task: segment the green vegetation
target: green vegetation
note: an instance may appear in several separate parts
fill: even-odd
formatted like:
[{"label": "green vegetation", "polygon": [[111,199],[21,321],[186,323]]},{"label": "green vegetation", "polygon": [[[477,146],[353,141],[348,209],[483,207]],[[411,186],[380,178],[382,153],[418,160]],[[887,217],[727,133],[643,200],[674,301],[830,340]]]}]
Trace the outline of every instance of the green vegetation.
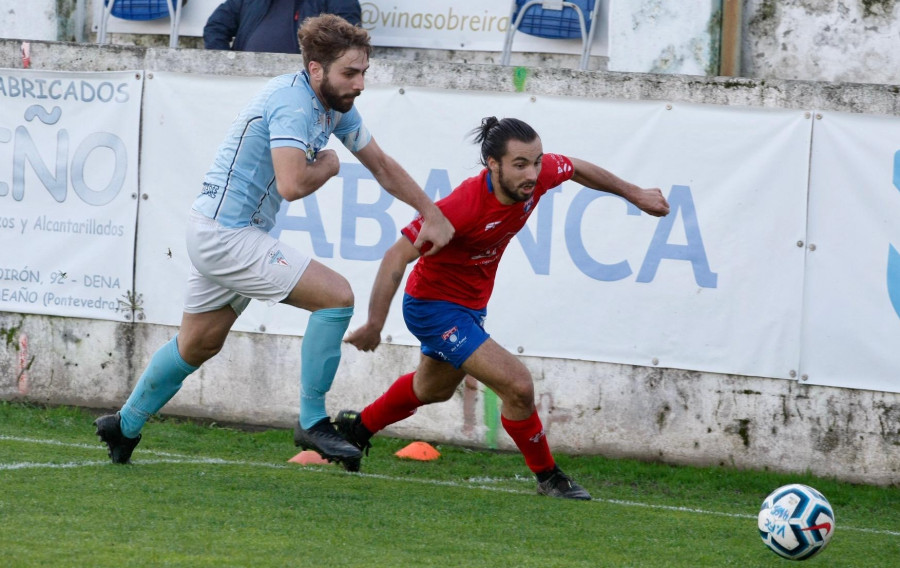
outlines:
[{"label": "green vegetation", "polygon": [[477,567],[774,566],[787,564],[765,548],[757,535],[755,515],[764,497],[777,486],[793,482],[811,484],[827,496],[836,510],[837,530],[829,547],[806,566],[896,566],[900,553],[900,489],[859,486],[808,476],[791,476],[717,468],[688,468],[600,458],[558,456],[560,465],[595,496],[594,502],[567,502],[534,495],[534,482],[518,454],[438,446],[443,456],[435,462],[402,461],[392,455],[409,441],[377,437],[361,474],[349,474],[334,466],[301,467],[287,462],[295,453],[288,430],[254,432],[171,419],[157,420],[147,425],[131,466],[112,466],[92,431],[93,414],[75,408],[47,408],[0,402],[0,538],[3,566],[137,566],[234,567],[299,566],[384,567],[406,566]]}]

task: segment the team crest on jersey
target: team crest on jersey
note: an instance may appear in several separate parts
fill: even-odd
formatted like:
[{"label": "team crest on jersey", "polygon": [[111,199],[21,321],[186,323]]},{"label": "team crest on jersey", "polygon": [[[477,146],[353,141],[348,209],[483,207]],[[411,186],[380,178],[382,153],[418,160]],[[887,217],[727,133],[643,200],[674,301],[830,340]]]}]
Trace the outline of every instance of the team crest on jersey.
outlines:
[{"label": "team crest on jersey", "polygon": [[524,212],[529,214],[530,210],[534,207],[534,199],[532,196],[529,200],[525,202],[524,207]]},{"label": "team crest on jersey", "polygon": [[284,267],[290,266],[287,260],[281,251],[277,250],[269,253],[269,264],[277,264]]},{"label": "team crest on jersey", "polygon": [[207,182],[203,182],[203,188],[201,192],[204,195],[213,198],[215,198],[219,190],[220,189],[218,185],[212,184]]},{"label": "team crest on jersey", "polygon": [[448,341],[453,343],[457,342],[459,338],[458,335],[458,328],[459,327],[455,326],[450,329],[446,331],[442,334],[442,338],[444,341]]},{"label": "team crest on jersey", "polygon": [[484,232],[492,229],[496,227],[501,224],[501,221],[492,221],[494,222],[487,223],[484,228]]}]

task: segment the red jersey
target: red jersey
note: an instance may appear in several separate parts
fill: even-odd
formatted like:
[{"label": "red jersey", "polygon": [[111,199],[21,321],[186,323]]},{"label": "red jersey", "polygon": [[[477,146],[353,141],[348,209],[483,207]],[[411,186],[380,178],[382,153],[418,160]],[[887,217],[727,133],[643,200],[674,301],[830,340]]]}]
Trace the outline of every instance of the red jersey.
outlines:
[{"label": "red jersey", "polygon": [[[455,228],[454,238],[435,255],[419,257],[406,283],[406,293],[419,300],[439,300],[453,302],[468,308],[478,310],[485,308],[491,295],[500,258],[511,239],[522,228],[544,194],[549,190],[570,179],[575,172],[571,162],[566,156],[544,153],[540,172],[532,196],[525,202],[503,205],[493,193],[487,169],[463,182],[449,195],[435,203]],[[421,228],[423,219],[419,215],[401,232],[414,243]]]}]

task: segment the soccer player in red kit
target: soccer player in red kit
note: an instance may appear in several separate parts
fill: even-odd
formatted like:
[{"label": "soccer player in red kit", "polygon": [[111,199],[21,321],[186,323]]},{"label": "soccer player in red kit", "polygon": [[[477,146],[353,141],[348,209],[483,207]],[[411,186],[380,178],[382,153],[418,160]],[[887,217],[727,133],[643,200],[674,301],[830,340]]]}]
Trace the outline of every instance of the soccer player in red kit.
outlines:
[{"label": "soccer player in red kit", "polygon": [[333,424],[346,439],[362,450],[369,450],[371,436],[387,426],[411,416],[422,405],[449,400],[467,373],[493,390],[501,400],[501,422],[537,478],[539,494],[572,499],[591,499],[590,495],[556,466],[534,404],[534,389],[531,374],[520,360],[491,339],[482,326],[500,258],[513,236],[522,228],[544,193],[570,179],[587,187],[619,195],[651,215],[664,217],[670,209],[659,188],[642,189],[589,162],[556,154],[544,154],[540,138],[531,126],[518,119],[487,117],[474,132],[486,170],[465,181],[437,205],[455,228],[454,238],[436,254],[422,257],[413,244],[423,223],[420,216],[402,230],[403,236],[387,251],[377,274],[369,305],[367,322],[344,340],[363,351],[375,350],[381,340],[381,333],[392,300],[410,262],[417,259],[404,291],[403,313],[408,329],[420,340],[422,355],[416,371],[399,377],[384,394],[359,412],[344,410],[337,415]]}]

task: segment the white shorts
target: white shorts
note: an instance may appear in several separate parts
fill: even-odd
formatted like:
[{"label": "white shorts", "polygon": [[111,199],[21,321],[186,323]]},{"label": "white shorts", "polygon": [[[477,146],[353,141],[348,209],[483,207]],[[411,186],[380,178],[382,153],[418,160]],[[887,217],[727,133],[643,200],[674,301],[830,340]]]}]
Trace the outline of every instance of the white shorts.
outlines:
[{"label": "white shorts", "polygon": [[310,262],[311,258],[282,243],[264,231],[252,226],[234,229],[222,227],[218,222],[192,210],[187,229],[186,240],[191,267],[185,295],[184,311],[188,313],[200,313],[212,311],[230,305],[239,316],[253,298],[273,305],[285,299],[294,288]]}]

